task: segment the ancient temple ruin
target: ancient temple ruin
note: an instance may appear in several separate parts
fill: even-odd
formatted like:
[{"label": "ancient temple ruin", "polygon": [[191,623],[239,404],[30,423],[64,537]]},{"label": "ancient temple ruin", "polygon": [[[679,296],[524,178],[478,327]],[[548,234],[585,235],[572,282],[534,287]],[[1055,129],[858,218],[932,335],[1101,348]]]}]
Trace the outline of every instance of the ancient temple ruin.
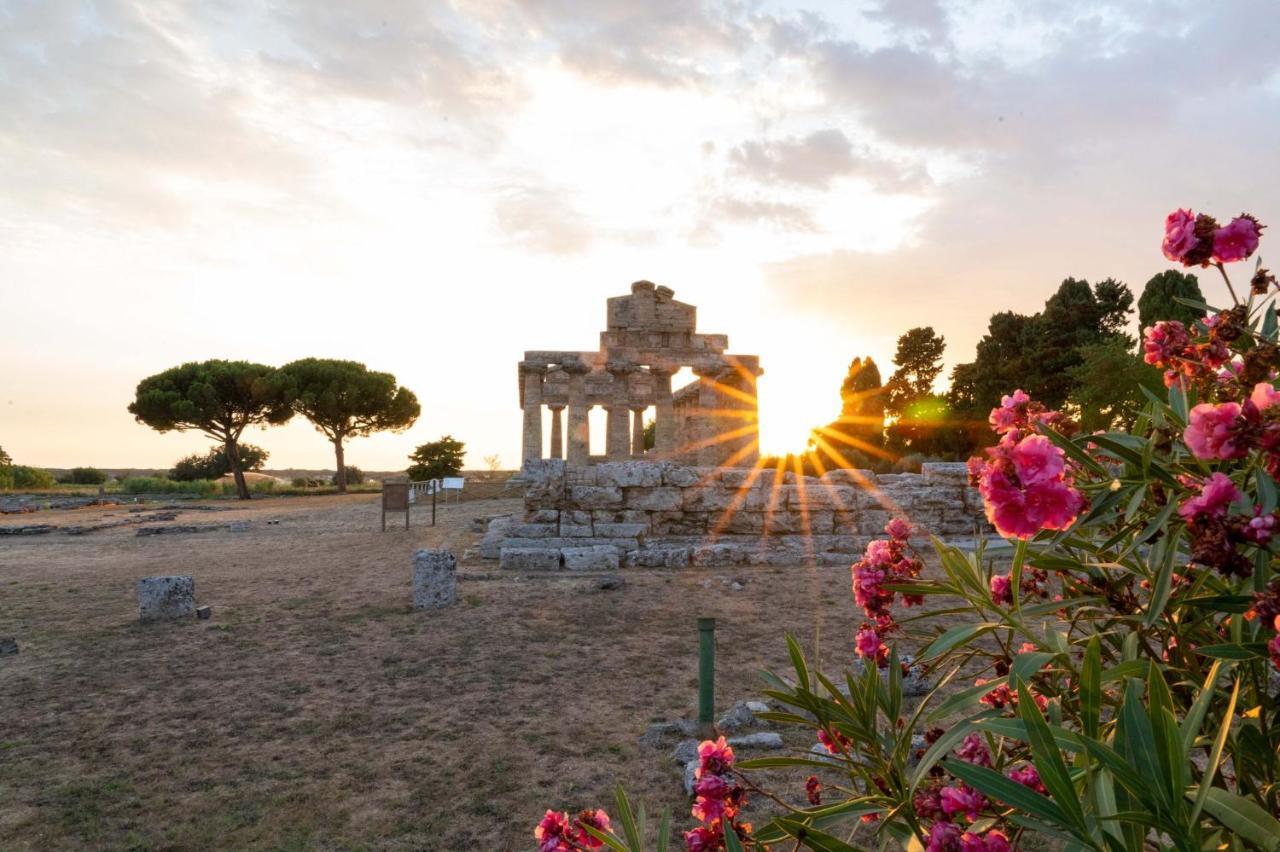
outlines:
[{"label": "ancient temple ruin", "polygon": [[[644,280],[632,284],[631,294],[607,299],[607,328],[601,334],[599,352],[528,350],[519,365],[520,404],[523,412],[523,463],[544,458],[543,406],[551,412],[548,459],[566,459],[568,466],[580,468],[599,461],[662,460],[707,466],[736,467],[753,465],[758,456],[758,417],[755,382],[761,373],[758,356],[729,354],[727,335],[696,332],[696,307],[673,299],[674,291]],[[598,405],[607,412],[604,457],[591,457],[588,411]],[[645,414],[652,408],[655,425],[655,446],[646,452],[644,438]],[[691,368],[696,380],[673,392],[672,377],[684,367]]]}]

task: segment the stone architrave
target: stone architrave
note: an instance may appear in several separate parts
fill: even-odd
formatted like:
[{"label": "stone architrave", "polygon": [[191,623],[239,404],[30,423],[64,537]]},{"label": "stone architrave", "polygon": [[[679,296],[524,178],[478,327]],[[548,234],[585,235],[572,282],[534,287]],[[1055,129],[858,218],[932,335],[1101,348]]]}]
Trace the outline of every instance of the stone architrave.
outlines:
[{"label": "stone architrave", "polygon": [[413,554],[413,606],[419,609],[436,609],[446,607],[456,601],[456,559],[449,550],[418,549]]},{"label": "stone architrave", "polygon": [[184,575],[177,576],[160,576],[143,578],[138,581],[137,590],[140,621],[151,622],[192,618],[196,611],[193,577]]}]

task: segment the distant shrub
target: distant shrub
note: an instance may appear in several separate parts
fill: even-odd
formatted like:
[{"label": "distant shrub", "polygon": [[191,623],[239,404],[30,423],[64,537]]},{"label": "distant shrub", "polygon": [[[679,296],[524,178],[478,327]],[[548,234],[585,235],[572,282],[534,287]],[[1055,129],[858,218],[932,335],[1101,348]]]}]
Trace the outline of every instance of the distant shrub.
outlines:
[{"label": "distant shrub", "polygon": [[56,485],[56,478],[48,471],[43,469],[20,465],[15,465],[8,468],[12,478],[12,488],[21,489],[42,489],[51,488]]},{"label": "distant shrub", "polygon": [[99,485],[107,482],[108,476],[106,472],[96,468],[90,467],[75,467],[66,476],[66,481],[73,484],[86,485]]},{"label": "distant shrub", "polygon": [[253,481],[249,483],[251,492],[256,493],[265,494],[273,492],[277,484],[276,480],[270,479],[262,479]]},{"label": "distant shrub", "polygon": [[189,494],[206,496],[221,493],[220,483],[208,480],[176,481],[166,477],[129,477],[121,482],[122,490],[130,494]]},{"label": "distant shrub", "polygon": [[895,463],[894,468],[896,472],[909,473],[920,473],[922,464],[925,460],[925,456],[918,454],[909,454],[903,456]]},{"label": "distant shrub", "polygon": [[0,466],[0,490],[5,490],[13,488],[13,475],[11,465]]},{"label": "distant shrub", "polygon": [[[358,485],[364,482],[365,477],[362,471],[357,467],[348,465],[346,468],[346,481],[348,486],[354,485]],[[330,482],[336,486],[338,483],[336,472]]]},{"label": "distant shrub", "polygon": [[[178,481],[215,480],[231,472],[224,448],[220,446],[213,446],[204,455],[194,454],[180,459],[169,472],[169,478]],[[269,453],[260,447],[250,444],[239,444],[241,471],[253,471],[261,469],[269,457]]]}]

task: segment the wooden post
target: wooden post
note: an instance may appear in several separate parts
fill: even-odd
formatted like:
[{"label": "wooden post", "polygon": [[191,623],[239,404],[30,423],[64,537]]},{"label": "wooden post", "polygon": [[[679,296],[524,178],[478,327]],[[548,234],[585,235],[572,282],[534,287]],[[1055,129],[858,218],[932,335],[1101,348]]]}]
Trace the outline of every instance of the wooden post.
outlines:
[{"label": "wooden post", "polygon": [[432,484],[432,520],[431,522],[432,526],[436,526],[436,494],[438,487],[439,480],[434,480]]}]

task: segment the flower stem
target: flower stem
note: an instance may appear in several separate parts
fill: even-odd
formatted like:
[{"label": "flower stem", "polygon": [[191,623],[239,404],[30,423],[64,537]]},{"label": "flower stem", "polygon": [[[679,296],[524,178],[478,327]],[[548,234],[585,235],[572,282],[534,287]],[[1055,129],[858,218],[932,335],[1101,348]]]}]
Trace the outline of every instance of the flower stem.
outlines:
[{"label": "flower stem", "polygon": [[1222,263],[1217,261],[1214,265],[1219,271],[1225,282],[1235,305],[1239,305],[1240,302]]}]

